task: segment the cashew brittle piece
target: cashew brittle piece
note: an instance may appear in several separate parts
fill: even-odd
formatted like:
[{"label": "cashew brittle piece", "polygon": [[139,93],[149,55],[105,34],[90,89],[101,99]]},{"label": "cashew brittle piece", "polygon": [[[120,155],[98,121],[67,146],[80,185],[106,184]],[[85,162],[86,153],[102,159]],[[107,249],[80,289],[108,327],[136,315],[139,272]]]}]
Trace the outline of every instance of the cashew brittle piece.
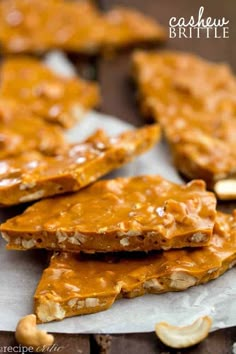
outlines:
[{"label": "cashew brittle piece", "polygon": [[99,90],[98,86],[94,83],[86,81],[81,78],[75,76],[69,77],[65,77],[55,72],[40,61],[31,57],[25,56],[4,60],[1,69],[1,77],[0,94],[2,98],[14,101],[19,104],[19,103],[28,109],[28,111],[38,117],[51,123],[57,124],[65,128],[70,128],[85,116],[85,112],[98,105],[100,98]]},{"label": "cashew brittle piece", "polygon": [[[170,51],[154,52],[137,51],[133,57],[133,69],[134,77],[138,85],[138,97],[143,114],[149,118],[159,122],[170,146],[174,162],[178,170],[189,179],[200,178],[205,180],[209,189],[215,190],[215,182],[229,178],[235,178],[236,152],[235,146],[236,122],[234,114],[236,105],[235,95],[236,91],[236,78],[231,69],[225,64],[214,63],[187,53]],[[217,192],[218,199],[233,199],[232,194],[225,190],[226,186],[219,186],[223,194]]]},{"label": "cashew brittle piece", "polygon": [[25,346],[30,347],[34,348],[32,349],[37,349],[42,346],[50,346],[54,343],[54,339],[53,335],[49,334],[45,331],[41,330],[38,329],[36,325],[36,317],[33,313],[22,318],[18,323],[16,328],[15,337],[18,343]]},{"label": "cashew brittle piece", "polygon": [[[216,201],[214,195],[206,191],[204,183],[200,181],[193,181],[187,185],[178,185],[168,181],[159,176],[148,176],[142,176],[112,179],[97,182],[79,192],[56,198],[46,199],[30,207],[22,214],[1,225],[0,229],[9,241],[8,249],[17,249],[41,248],[77,252],[81,251],[92,252],[145,251],[163,249],[206,246],[211,238],[216,214],[215,207]],[[172,223],[167,226],[165,206],[174,196],[175,202],[170,203],[167,215],[173,215]],[[96,169],[101,160],[94,159],[93,165]],[[181,288],[185,286],[183,276],[179,281]],[[54,175],[51,180],[49,193],[51,192]],[[22,238],[20,244],[15,241],[18,237]],[[177,283],[179,279],[173,279],[173,284]],[[184,211],[177,208],[184,205]],[[29,198],[35,190],[30,190]],[[58,184],[60,174],[56,180]],[[0,190],[0,203],[1,201],[1,188]],[[193,278],[190,283],[195,283]],[[37,183],[42,189],[41,183]],[[24,241],[35,241],[29,243]]]},{"label": "cashew brittle piece", "polygon": [[107,135],[103,130],[98,130],[84,141],[70,145],[63,151],[53,156],[47,156],[32,149],[27,150],[22,154],[18,156],[6,159],[0,166],[0,206],[8,206],[35,200],[68,192],[79,190],[95,181],[102,176],[130,162],[140,155],[154,146],[159,139],[160,135],[160,129],[158,125],[149,125],[149,126],[127,131],[122,133],[116,137]]},{"label": "cashew brittle piece", "polygon": [[105,310],[111,307],[115,301],[121,298],[131,298],[144,295],[148,293],[157,294],[173,291],[182,291],[190,287],[206,283],[220,276],[229,269],[236,265],[236,211],[231,215],[218,213],[215,224],[212,238],[208,246],[192,249],[186,248],[182,250],[171,250],[160,252],[137,253],[133,252],[111,253],[103,255],[93,254],[87,255],[82,252],[78,253],[72,252],[55,252],[51,259],[49,267],[45,269],[34,296],[34,310],[39,322],[49,322],[55,320],[60,320],[66,317],[89,314]]},{"label": "cashew brittle piece", "polygon": [[11,53],[40,53],[57,48],[57,49],[89,55],[93,55],[102,52],[104,48],[108,50],[123,48],[129,46],[136,46],[143,43],[156,43],[157,41],[165,39],[165,31],[157,22],[137,11],[122,6],[116,7],[105,13],[101,12],[93,3],[93,1],[80,1],[50,0],[45,1],[31,0],[8,0],[4,1],[0,1],[0,36],[1,48],[4,52]]},{"label": "cashew brittle piece", "polygon": [[155,325],[155,330],[157,335],[162,342],[170,347],[175,348],[186,348],[195,345],[203,340],[207,337],[211,327],[212,321],[210,317],[207,316],[198,318],[195,322],[188,326],[182,327],[173,326],[165,322],[161,322]]}]

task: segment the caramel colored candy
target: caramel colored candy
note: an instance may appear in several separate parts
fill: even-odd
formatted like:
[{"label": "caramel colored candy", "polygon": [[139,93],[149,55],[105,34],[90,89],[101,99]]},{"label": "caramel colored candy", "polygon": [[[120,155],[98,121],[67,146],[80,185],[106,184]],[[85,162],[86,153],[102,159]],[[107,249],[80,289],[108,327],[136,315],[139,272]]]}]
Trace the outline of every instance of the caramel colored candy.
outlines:
[{"label": "caramel colored candy", "polygon": [[122,47],[126,47],[133,46],[138,43],[151,42],[161,41],[165,39],[166,35],[164,29],[153,20],[145,16],[137,11],[124,7],[120,6],[111,10],[104,15],[106,31],[103,40],[103,47],[108,50],[115,49]]},{"label": "caramel colored candy", "polygon": [[49,0],[45,1],[31,0],[7,0],[0,3],[0,40],[3,51],[13,53],[34,52],[38,53],[57,48],[81,52],[82,53],[96,53],[100,47],[102,39],[104,35],[104,26],[99,13],[95,7],[87,1],[76,2],[60,0]]},{"label": "caramel colored candy", "polygon": [[162,122],[166,137],[170,145],[176,167],[186,176],[191,179],[198,177],[205,180],[209,188],[216,190],[215,186],[218,181],[222,181],[235,176],[236,160],[236,118],[231,119],[227,115],[217,114],[213,117],[207,113],[196,113],[192,112],[190,116],[183,113],[179,115],[174,114],[167,117],[163,117]]},{"label": "caramel colored candy", "polygon": [[26,152],[22,155],[12,158],[0,162],[0,205],[6,206],[39,199],[54,195],[78,190],[96,180],[107,173],[131,161],[137,156],[148,150],[159,140],[160,132],[158,124],[126,132],[117,137],[109,137],[103,131],[99,131],[87,139],[85,142],[69,146],[66,150],[55,156],[48,156],[32,151]]},{"label": "caramel colored candy", "polygon": [[98,252],[129,251],[147,251],[151,250],[203,246],[209,243],[214,225],[216,201],[213,193],[207,192],[203,181],[193,181],[186,185],[178,185],[170,182],[158,176],[137,176],[139,177],[122,178],[100,181],[77,193],[44,200],[29,207],[23,214],[10,219],[1,226],[2,235],[8,242],[8,249],[16,249],[20,250],[34,248],[61,249],[76,252],[82,251],[91,253]]},{"label": "caramel colored candy", "polygon": [[49,266],[44,272],[34,295],[35,311],[39,322],[47,322],[55,320],[60,320],[66,317],[103,311],[111,307],[115,300],[121,297],[130,298],[150,293],[161,293],[173,291],[182,291],[191,287],[217,278],[234,265],[236,261],[236,214],[230,215],[218,213],[213,236],[210,243],[207,247],[194,249],[174,250],[162,252],[154,252],[147,254],[140,254],[128,253],[121,255],[88,255],[69,253],[54,253]]},{"label": "caramel colored candy", "polygon": [[5,0],[0,2],[0,41],[3,51],[12,53],[33,52],[42,52],[56,48],[80,53],[91,54],[95,54],[104,50],[124,47],[128,45],[136,45],[142,42],[156,42],[165,38],[165,33],[163,29],[159,24],[138,12],[127,8],[120,7],[104,14],[88,1],[77,1],[53,0],[42,1],[34,0]]},{"label": "caramel colored candy", "polygon": [[77,77],[71,78],[63,77],[55,73],[39,60],[28,57],[20,57],[16,58],[6,59],[3,63],[1,71],[0,96],[9,99],[13,99],[27,106],[32,113],[45,119],[52,123],[57,123],[64,127],[71,127],[75,122],[80,120],[88,109],[95,107],[99,101],[99,92],[96,84],[87,82]]},{"label": "caramel colored candy", "polygon": [[66,148],[66,144],[61,129],[46,122],[34,114],[25,107],[11,100],[0,99],[0,160],[13,156],[16,156],[28,150],[35,150],[47,154],[56,154]]},{"label": "caramel colored candy", "polygon": [[133,73],[138,85],[141,108],[144,114],[160,122],[172,150],[176,166],[187,178],[201,178],[205,180],[209,188],[213,189],[217,181],[235,177],[236,159],[236,121],[235,117],[236,107],[236,79],[228,66],[221,64],[214,64],[190,54],[174,52],[153,53],[146,53],[141,51],[134,54],[133,61]]}]

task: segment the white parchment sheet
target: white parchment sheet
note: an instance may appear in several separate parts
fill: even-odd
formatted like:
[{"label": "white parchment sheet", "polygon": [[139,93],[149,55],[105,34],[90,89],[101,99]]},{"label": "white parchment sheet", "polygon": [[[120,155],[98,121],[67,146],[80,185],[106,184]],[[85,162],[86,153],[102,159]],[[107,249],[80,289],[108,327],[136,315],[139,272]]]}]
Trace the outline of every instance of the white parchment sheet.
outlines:
[{"label": "white parchment sheet", "polygon": [[[148,332],[153,331],[155,323],[162,321],[167,321],[173,324],[184,325],[190,323],[201,315],[210,315],[213,319],[213,330],[236,325],[236,270],[232,269],[218,279],[207,284],[195,287],[183,292],[162,294],[163,295],[147,295],[132,299],[120,299],[109,310],[95,314],[74,317],[58,322],[54,322],[40,326],[51,332],[72,333],[115,333]],[[1,239],[0,244],[0,330],[14,330],[19,318],[32,312],[32,302],[33,294],[41,275],[43,269],[47,263],[47,252],[39,250],[22,252],[4,250],[5,242]],[[173,182],[182,182],[172,165],[167,146],[162,142],[150,151],[125,167],[120,169],[109,176],[128,176],[146,174],[160,174]],[[127,124],[115,118],[92,112],[79,124],[67,133],[69,140],[74,142],[81,140],[98,128],[102,128],[111,134],[116,134],[131,127]],[[16,213],[15,208],[0,212],[1,222]],[[54,65],[56,59],[64,65],[63,60],[60,56],[49,58]],[[71,69],[67,67],[67,72],[71,73]],[[20,206],[18,211],[22,211]]]}]

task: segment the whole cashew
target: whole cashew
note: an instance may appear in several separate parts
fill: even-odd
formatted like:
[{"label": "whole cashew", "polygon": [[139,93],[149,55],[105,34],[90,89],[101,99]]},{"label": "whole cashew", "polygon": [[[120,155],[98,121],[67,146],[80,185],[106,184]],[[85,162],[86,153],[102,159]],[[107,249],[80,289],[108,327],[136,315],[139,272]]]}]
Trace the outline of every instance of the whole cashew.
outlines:
[{"label": "whole cashew", "polygon": [[18,343],[22,345],[36,349],[41,346],[50,346],[54,343],[54,339],[53,335],[49,334],[45,331],[41,330],[38,329],[36,325],[36,317],[33,313],[22,318],[18,323],[16,328],[15,337]]},{"label": "whole cashew", "polygon": [[156,324],[155,329],[157,335],[162,342],[168,346],[177,349],[182,348],[186,348],[195,345],[203,340],[207,337],[211,327],[212,321],[210,317],[206,316],[198,318],[195,322],[188,326],[182,327],[173,326],[165,322],[163,322]]}]

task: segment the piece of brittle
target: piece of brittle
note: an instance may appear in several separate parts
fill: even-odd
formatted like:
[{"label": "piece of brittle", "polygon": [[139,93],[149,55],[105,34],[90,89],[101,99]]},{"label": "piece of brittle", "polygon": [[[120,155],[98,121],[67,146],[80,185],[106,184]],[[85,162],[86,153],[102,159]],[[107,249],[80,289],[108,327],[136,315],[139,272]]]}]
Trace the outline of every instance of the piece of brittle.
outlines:
[{"label": "piece of brittle", "polygon": [[216,212],[216,202],[214,194],[206,191],[204,181],[193,181],[186,185],[178,185],[168,181],[159,176],[139,176],[137,177],[121,178],[99,181],[77,193],[44,200],[31,206],[22,214],[5,222],[0,228],[3,236],[8,242],[8,249],[16,249],[43,248],[76,252],[89,252],[144,251],[163,249],[204,246],[208,244],[212,235]]},{"label": "piece of brittle", "polygon": [[182,113],[175,114],[170,114],[161,118],[163,128],[167,139],[170,145],[175,165],[184,175],[191,179],[197,177],[205,180],[208,187],[215,190],[215,186],[218,181],[231,178],[236,177],[236,119],[232,119],[221,114],[217,114],[213,116],[206,113],[191,112],[191,115]]},{"label": "piece of brittle", "polygon": [[71,1],[57,0],[37,1],[39,0],[7,0],[0,3],[0,41],[3,51],[13,53],[39,53],[54,49],[64,49],[86,53],[92,53],[97,52],[100,47],[104,32],[103,24],[101,21],[99,12],[94,5],[86,1],[75,2]]},{"label": "piece of brittle", "polygon": [[104,16],[106,28],[106,32],[103,41],[103,48],[106,50],[110,50],[119,48],[126,47],[134,46],[140,43],[152,42],[161,41],[165,40],[166,34],[164,28],[155,21],[139,12],[125,7],[119,6],[107,12]]},{"label": "piece of brittle", "polygon": [[55,73],[39,60],[24,56],[4,60],[1,69],[0,96],[7,99],[13,99],[21,104],[23,104],[36,115],[52,123],[56,123],[67,128],[71,126],[78,121],[84,116],[86,111],[96,106],[100,101],[98,86],[94,83],[87,82],[77,77],[66,78]]},{"label": "piece of brittle", "polygon": [[66,149],[67,144],[66,143],[60,127],[50,124],[34,114],[24,106],[12,100],[1,99],[0,100],[0,158],[1,160],[24,153],[28,150],[34,150],[49,155],[54,155]]},{"label": "piece of brittle", "polygon": [[44,1],[32,0],[6,0],[0,2],[0,41],[3,51],[13,53],[41,53],[55,48],[89,55],[96,54],[105,50],[121,48],[130,45],[136,45],[142,42],[156,42],[165,39],[165,31],[158,23],[137,11],[121,7],[116,8],[106,13],[100,12],[97,7],[87,1],[77,1],[51,0]]},{"label": "piece of brittle", "polygon": [[103,311],[111,307],[114,301],[122,297],[131,298],[149,293],[158,294],[173,291],[182,291],[190,287],[204,283],[217,278],[236,264],[236,216],[235,211],[233,215],[218,213],[211,242],[207,247],[194,249],[174,250],[144,254],[125,253],[117,255],[87,255],[62,252],[53,254],[49,267],[44,272],[34,295],[35,311],[39,322],[47,322],[55,320],[61,320],[66,317]]},{"label": "piece of brittle", "polygon": [[[134,54],[133,61],[133,73],[138,85],[140,105],[144,114],[160,122],[173,153],[175,163],[180,172],[189,178],[201,178],[205,180],[209,188],[214,189],[217,182],[221,180],[236,177],[236,121],[235,117],[236,107],[236,79],[228,66],[221,64],[214,64],[190,54],[174,52],[154,53],[146,53],[141,51]],[[231,192],[236,198],[236,190]],[[217,193],[219,198],[224,189],[221,193]]]},{"label": "piece of brittle", "polygon": [[34,151],[29,151],[19,156],[7,159],[0,162],[0,206],[7,206],[40,199],[62,193],[76,191],[98,179],[98,178],[131,161],[137,156],[148,150],[159,140],[160,132],[158,125],[151,125],[146,127],[125,132],[116,137],[111,137],[105,134],[102,130],[98,131],[84,142],[71,145],[62,152],[54,156],[47,156]]}]

